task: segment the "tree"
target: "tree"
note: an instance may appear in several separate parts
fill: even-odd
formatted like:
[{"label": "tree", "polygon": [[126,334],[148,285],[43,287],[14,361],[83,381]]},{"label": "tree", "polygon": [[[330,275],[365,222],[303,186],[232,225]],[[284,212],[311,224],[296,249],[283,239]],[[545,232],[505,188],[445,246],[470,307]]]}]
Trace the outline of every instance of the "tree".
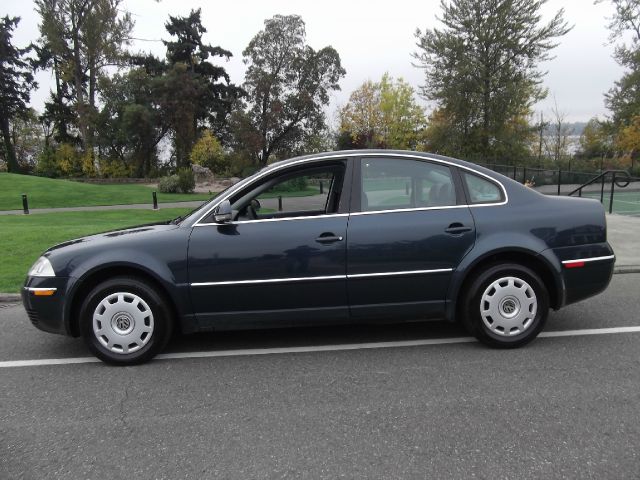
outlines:
[{"label": "tree", "polygon": [[42,128],[36,111],[29,107],[24,113],[11,120],[11,140],[14,147],[16,159],[20,169],[23,171],[28,171],[36,167],[37,159],[44,146],[44,137]]},{"label": "tree", "polygon": [[20,116],[27,114],[31,90],[37,86],[33,73],[33,61],[28,55],[32,49],[32,45],[22,49],[14,46],[12,42],[13,32],[21,18],[6,16],[0,20],[0,127],[2,131],[4,149],[6,157],[8,172],[19,172],[19,167],[15,150],[15,145],[12,140],[10,124]]},{"label": "tree", "polygon": [[101,154],[110,159],[110,166],[113,167],[113,162],[118,162],[132,171],[134,175],[141,177],[149,176],[157,166],[157,147],[169,130],[169,119],[160,106],[161,92],[164,83],[162,78],[154,76],[139,66],[123,74],[117,74],[110,78],[103,78],[100,85],[104,105],[97,119],[97,145]]},{"label": "tree", "polygon": [[550,124],[551,135],[547,136],[547,147],[548,155],[557,166],[560,166],[561,161],[567,156],[568,150],[568,138],[570,133],[570,129],[566,121],[566,113],[560,110],[554,98],[554,106],[552,110],[552,120]]},{"label": "tree", "polygon": [[383,115],[380,107],[381,105],[380,84],[367,80],[358,88],[351,93],[348,103],[340,110],[340,130],[348,134],[351,138],[351,145],[355,148],[385,148],[383,133]]},{"label": "tree", "polygon": [[413,88],[401,78],[395,80],[386,72],[380,82],[375,83],[368,80],[352,93],[348,102],[340,112],[342,131],[350,132],[353,145],[362,148],[371,148],[375,147],[412,150],[417,148],[422,139],[422,134],[426,125],[426,119],[422,108],[416,103]]},{"label": "tree", "polygon": [[329,92],[339,90],[338,82],[345,74],[337,51],[329,46],[316,51],[306,44],[305,22],[296,15],[287,16],[277,15],[265,21],[265,28],[252,39],[243,53],[244,61],[247,66],[244,88],[248,95],[246,108],[238,113],[234,121],[236,142],[247,140],[245,147],[249,149],[254,161],[260,165],[266,165],[272,155],[284,155],[300,150],[306,139],[325,127],[324,107],[329,103]]},{"label": "tree", "polygon": [[167,62],[162,103],[171,118],[175,155],[177,166],[188,166],[189,156],[197,137],[198,128],[209,127],[220,139],[229,137],[227,125],[233,104],[244,92],[232,83],[229,76],[224,68],[214,64],[209,60],[214,57],[229,59],[232,55],[228,50],[204,43],[202,35],[207,32],[201,21],[201,9],[194,10],[186,17],[170,17],[165,26],[167,31],[175,40],[163,41],[167,48]]},{"label": "tree", "polygon": [[579,150],[576,154],[585,159],[591,159],[605,156],[612,151],[611,129],[612,125],[608,122],[600,120],[594,117],[587,122],[579,141]]},{"label": "tree", "polygon": [[56,92],[52,100],[53,106],[49,110],[49,114],[63,116],[57,122],[61,130],[60,137],[68,136],[66,115],[67,99],[72,99],[82,146],[86,149],[91,149],[94,141],[94,122],[97,111],[98,81],[105,66],[122,64],[125,53],[123,48],[129,41],[130,34],[134,24],[129,13],[122,9],[122,0],[36,0],[36,8],[41,17],[40,27],[43,58],[54,70],[56,82]]},{"label": "tree", "polygon": [[[608,26],[610,30],[610,41],[615,42],[623,38],[630,38],[630,45],[623,43],[616,46],[614,56],[617,62],[626,69],[621,79],[617,81],[605,96],[605,104],[612,113],[612,120],[616,129],[621,129],[633,123],[633,119],[640,114],[640,0],[606,0],[614,6],[615,12]],[[605,0],[601,0],[595,3],[601,3]]]},{"label": "tree", "polygon": [[537,63],[550,59],[550,51],[557,45],[553,40],[566,34],[570,29],[564,20],[562,8],[547,24],[541,24],[541,9],[547,0],[441,0],[442,15],[440,19],[443,27],[416,31],[418,51],[413,54],[417,66],[424,69],[426,82],[420,91],[426,99],[435,102],[436,108],[441,111],[439,118],[446,121],[451,141],[445,153],[483,159],[501,157],[516,145],[518,149],[528,141],[528,133],[519,139],[512,138],[513,133],[522,131],[511,127],[530,115],[530,106],[547,95],[541,84],[543,73],[537,69]]},{"label": "tree", "polygon": [[631,166],[631,170],[635,170],[635,164],[640,152],[640,116],[632,117],[630,124],[621,129],[617,138],[617,147],[625,154],[623,155],[630,159]]}]

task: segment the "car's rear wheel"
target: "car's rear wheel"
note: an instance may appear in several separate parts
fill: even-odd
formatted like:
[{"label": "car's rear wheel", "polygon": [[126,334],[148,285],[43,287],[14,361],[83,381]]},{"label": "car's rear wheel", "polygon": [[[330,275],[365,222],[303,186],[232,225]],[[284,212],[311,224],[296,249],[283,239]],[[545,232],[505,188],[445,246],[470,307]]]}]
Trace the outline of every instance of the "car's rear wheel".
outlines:
[{"label": "car's rear wheel", "polygon": [[533,340],[543,328],[548,315],[549,305],[548,291],[539,276],[530,268],[516,264],[497,264],[489,267],[474,278],[466,290],[463,299],[463,321],[468,331],[482,342],[493,347],[506,348],[515,348],[526,344]]},{"label": "car's rear wheel", "polygon": [[82,335],[92,353],[105,362],[113,364],[126,365],[142,363],[151,359],[164,347],[171,334],[172,321],[169,308],[154,288],[138,278],[118,277],[107,280],[95,287],[86,298],[80,310]]}]

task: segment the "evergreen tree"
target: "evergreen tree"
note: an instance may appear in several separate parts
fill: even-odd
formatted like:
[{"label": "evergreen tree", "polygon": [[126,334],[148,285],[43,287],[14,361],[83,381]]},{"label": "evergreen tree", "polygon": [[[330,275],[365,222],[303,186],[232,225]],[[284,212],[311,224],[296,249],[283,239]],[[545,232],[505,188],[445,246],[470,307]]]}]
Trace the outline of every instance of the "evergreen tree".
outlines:
[{"label": "evergreen tree", "polygon": [[162,101],[167,112],[172,118],[173,139],[177,166],[188,166],[190,153],[196,140],[198,128],[209,127],[219,139],[228,139],[229,133],[227,129],[228,119],[234,103],[243,93],[241,89],[232,83],[225,69],[211,61],[215,57],[229,59],[233,54],[219,46],[214,46],[204,43],[202,37],[207,31],[201,20],[201,9],[193,10],[185,17],[170,17],[165,26],[167,31],[173,38],[169,41],[164,41],[167,51],[166,75]]},{"label": "evergreen tree", "polygon": [[29,112],[28,104],[31,90],[36,87],[33,72],[33,61],[28,55],[33,48],[31,45],[25,48],[19,48],[12,44],[13,32],[21,18],[6,16],[0,20],[0,127],[2,131],[4,150],[6,157],[8,172],[17,172],[19,168],[10,126],[12,121]]},{"label": "evergreen tree", "polygon": [[513,148],[517,150],[528,140],[526,132],[519,140],[513,138],[514,132],[522,132],[518,125],[529,115],[531,106],[547,94],[541,86],[543,74],[537,68],[537,63],[550,59],[550,51],[557,45],[554,40],[571,30],[563,19],[562,8],[547,24],[541,24],[541,10],[547,0],[441,0],[441,27],[416,32],[418,50],[414,55],[416,66],[424,69],[426,83],[422,89],[422,96],[436,104],[439,120],[445,124],[449,143],[440,146],[441,152],[473,158],[491,159],[512,154]]}]

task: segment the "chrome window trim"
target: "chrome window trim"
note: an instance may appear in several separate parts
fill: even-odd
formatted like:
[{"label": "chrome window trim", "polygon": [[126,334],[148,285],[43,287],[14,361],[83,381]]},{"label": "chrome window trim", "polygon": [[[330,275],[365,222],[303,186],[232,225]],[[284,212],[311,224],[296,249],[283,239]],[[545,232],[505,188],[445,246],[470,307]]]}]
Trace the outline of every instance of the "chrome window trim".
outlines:
[{"label": "chrome window trim", "polygon": [[353,216],[377,214],[395,213],[400,212],[426,211],[431,210],[439,210],[454,209],[467,208],[470,206],[465,204],[465,205],[438,206],[432,207],[424,207],[406,208],[383,210],[378,210],[355,212],[351,213]]},{"label": "chrome window trim", "polygon": [[345,217],[350,215],[347,213],[343,213],[339,214],[335,214],[306,216],[279,218],[258,219],[254,220],[245,220],[222,223],[202,223],[194,225],[194,227],[207,226],[235,225],[249,223],[258,223],[269,222],[288,221],[314,219],[328,218]]},{"label": "chrome window trim", "polygon": [[360,278],[390,276],[424,274],[449,272],[453,271],[453,268],[445,268],[443,269],[419,270],[405,271],[358,274],[305,277],[295,277],[272,279],[242,280],[232,281],[202,282],[191,283],[191,287],[232,285],[251,284],[280,283],[306,281],[341,280]]},{"label": "chrome window trim", "polygon": [[[424,209],[438,209],[451,208],[497,206],[508,204],[508,194],[502,182],[472,168],[426,155],[422,155],[376,152],[366,153],[338,154],[319,157],[314,157],[302,159],[272,168],[259,174],[254,178],[252,183],[266,176],[289,167],[305,163],[311,163],[317,161],[332,160],[355,157],[392,157],[425,160],[463,169],[486,178],[500,187],[504,195],[504,200],[501,202],[495,202],[483,204],[469,204],[452,206],[434,207],[427,207]],[[246,187],[245,182],[241,181],[231,187],[226,194],[220,198],[203,214],[197,219],[193,226],[220,225],[216,223],[212,223],[200,224],[200,221],[207,216],[223,201],[227,199],[234,194],[240,189]],[[361,214],[386,213],[400,210],[361,212],[354,212],[350,214]],[[273,220],[277,221],[286,219],[262,219],[265,220]],[[316,217],[326,217],[330,215],[319,215]],[[423,208],[410,209],[413,210],[423,210]],[[263,221],[261,220],[254,220],[249,222]],[[292,217],[292,219],[302,217]]]},{"label": "chrome window trim", "polygon": [[607,255],[609,256],[593,257],[577,259],[567,260],[562,261],[562,264],[574,263],[579,262],[586,262],[599,261],[615,259],[615,255]]}]

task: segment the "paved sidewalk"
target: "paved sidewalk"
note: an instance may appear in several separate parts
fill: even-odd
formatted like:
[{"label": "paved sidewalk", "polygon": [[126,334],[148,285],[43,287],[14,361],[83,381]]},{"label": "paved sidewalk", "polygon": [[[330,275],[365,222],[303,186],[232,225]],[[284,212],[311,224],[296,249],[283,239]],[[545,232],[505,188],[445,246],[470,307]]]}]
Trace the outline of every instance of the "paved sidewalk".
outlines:
[{"label": "paved sidewalk", "polygon": [[608,241],[611,245],[616,256],[616,273],[636,272],[640,272],[640,218],[614,214],[607,214],[607,229]]},{"label": "paved sidewalk", "polygon": [[[115,210],[138,209],[152,210],[152,203],[145,203],[143,204],[109,205],[105,206],[63,207],[65,208],[42,208],[30,209],[30,214],[49,213],[74,212],[81,211],[94,211]],[[201,205],[204,201],[201,200],[197,201],[172,202],[164,203],[159,203],[159,210],[167,208],[192,208],[194,209]],[[12,215],[23,214],[23,210],[6,210],[0,211],[0,215]]]}]

